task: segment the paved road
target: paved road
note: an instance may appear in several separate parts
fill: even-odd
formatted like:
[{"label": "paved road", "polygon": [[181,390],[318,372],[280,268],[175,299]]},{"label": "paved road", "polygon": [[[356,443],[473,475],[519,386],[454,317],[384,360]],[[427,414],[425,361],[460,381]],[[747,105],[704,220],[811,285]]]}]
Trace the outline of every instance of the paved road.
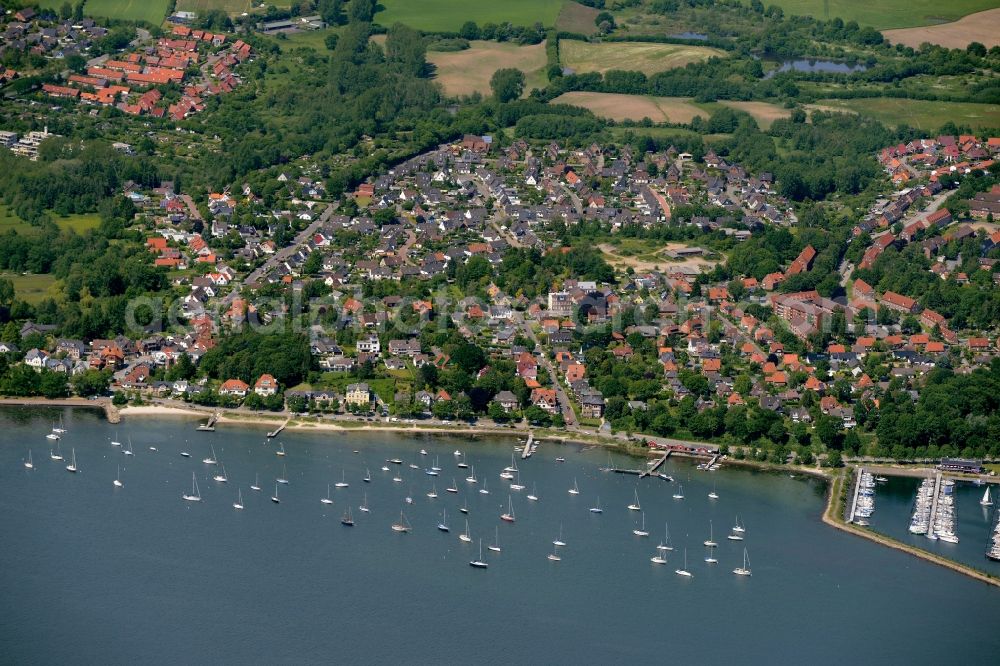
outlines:
[{"label": "paved road", "polygon": [[[567,429],[574,430],[577,426],[576,416],[569,398],[563,388],[560,376],[547,356],[544,352],[539,356],[542,366],[549,372],[560,404]],[[534,332],[524,319],[523,313],[515,312],[514,319],[517,324],[534,343],[538,348],[540,344]]]},{"label": "paved road", "polygon": [[243,280],[244,285],[254,283],[279,264],[298,251],[299,247],[307,241],[319,228],[325,224],[336,211],[338,204],[330,204],[318,219],[314,220],[307,228],[298,234],[290,245],[277,251],[258,268],[253,271]]}]

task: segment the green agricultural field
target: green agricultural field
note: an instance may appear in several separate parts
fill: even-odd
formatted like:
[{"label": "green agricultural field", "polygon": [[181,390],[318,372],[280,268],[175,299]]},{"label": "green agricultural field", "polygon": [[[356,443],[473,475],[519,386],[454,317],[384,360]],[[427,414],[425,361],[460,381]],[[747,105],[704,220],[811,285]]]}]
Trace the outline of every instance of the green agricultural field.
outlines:
[{"label": "green agricultural field", "polygon": [[16,298],[35,305],[45,299],[56,295],[53,288],[56,284],[56,278],[50,274],[24,274],[9,272],[1,272],[0,278],[9,279],[14,284]]},{"label": "green agricultural field", "polygon": [[168,4],[168,0],[87,0],[85,7],[85,14],[90,16],[148,22],[153,25],[160,25],[166,16]]},{"label": "green agricultural field", "polygon": [[575,40],[559,40],[559,55],[561,64],[577,73],[604,72],[611,70],[621,70],[640,71],[647,75],[674,68],[683,67],[690,63],[703,61],[713,56],[724,57],[728,54],[724,51],[708,47],[636,42],[614,42],[592,43]]},{"label": "green agricultural field", "polygon": [[20,234],[29,234],[37,232],[38,228],[30,225],[20,218],[4,204],[0,203],[0,235],[12,230]]},{"label": "green agricultural field", "polygon": [[852,112],[872,117],[887,125],[893,126],[903,123],[922,130],[935,131],[947,122],[951,121],[958,125],[967,125],[975,130],[1000,127],[1000,104],[961,103],[888,98],[866,98],[846,100],[819,100],[814,108]]},{"label": "green agricultural field", "polygon": [[876,2],[861,0],[774,0],[764,5],[778,5],[788,14],[805,15],[824,20],[839,17],[846,21],[853,20],[864,26],[870,26],[880,29],[898,28],[937,24],[956,20],[968,14],[997,7],[997,0],[951,0],[945,3],[938,0],[880,0]]},{"label": "green agricultural field", "polygon": [[421,30],[433,32],[440,31],[457,32],[464,22],[472,20],[478,24],[509,22],[514,25],[529,26],[537,22],[553,27],[560,11],[565,0],[380,0],[379,5],[384,8],[375,15],[375,22],[385,26],[400,22]]},{"label": "green agricultural field", "polygon": [[78,234],[82,235],[87,231],[98,227],[100,223],[100,215],[96,214],[75,214],[64,216],[58,216],[52,213],[53,221],[62,229],[71,229]]}]

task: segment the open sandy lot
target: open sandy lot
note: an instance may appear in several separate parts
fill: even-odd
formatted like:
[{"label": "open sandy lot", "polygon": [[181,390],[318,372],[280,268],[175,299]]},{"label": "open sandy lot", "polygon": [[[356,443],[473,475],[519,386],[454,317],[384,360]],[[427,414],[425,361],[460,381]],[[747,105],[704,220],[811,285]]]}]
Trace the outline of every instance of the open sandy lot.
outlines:
[{"label": "open sandy lot", "polygon": [[710,114],[691,103],[689,99],[591,92],[573,91],[559,96],[552,102],[570,104],[587,108],[598,116],[618,120],[642,120],[645,116],[656,122],[688,123],[696,116],[707,118]]},{"label": "open sandy lot", "polygon": [[576,73],[603,72],[614,70],[641,71],[647,75],[705,60],[713,56],[723,57],[727,55],[725,51],[709,47],[639,42],[612,42],[592,43],[575,40],[560,40],[559,45],[560,62],[563,66],[571,68]]},{"label": "open sandy lot", "polygon": [[483,41],[473,41],[469,49],[456,52],[428,52],[427,59],[438,68],[435,77],[442,85],[446,94],[451,96],[470,95],[476,91],[484,95],[490,95],[489,81],[496,70],[506,68],[518,68],[526,74],[526,93],[533,88],[544,84],[544,73],[546,59],[544,43],[535,45],[521,46],[514,44]]},{"label": "open sandy lot", "polygon": [[987,48],[1000,45],[1000,8],[997,8],[968,15],[954,22],[938,25],[882,31],[885,38],[894,44],[899,43],[916,48],[922,43],[928,42],[950,48],[965,48],[973,41],[983,43]]}]

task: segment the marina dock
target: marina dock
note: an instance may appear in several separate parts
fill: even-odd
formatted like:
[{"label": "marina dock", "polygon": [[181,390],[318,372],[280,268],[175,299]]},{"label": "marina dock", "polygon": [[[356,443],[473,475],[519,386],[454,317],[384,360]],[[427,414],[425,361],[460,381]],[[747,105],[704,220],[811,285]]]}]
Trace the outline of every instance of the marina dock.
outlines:
[{"label": "marina dock", "polygon": [[533,433],[530,431],[527,439],[522,450],[522,460],[530,458],[537,448],[537,444],[533,437]]},{"label": "marina dock", "polygon": [[855,477],[856,476],[852,498],[852,499],[846,520],[849,524],[854,521],[857,508],[862,479],[865,471],[864,467],[859,467],[856,471]]},{"label": "marina dock", "polygon": [[287,420],[279,426],[273,431],[267,433],[266,436],[268,438],[274,438],[284,430],[288,424],[290,420]]},{"label": "marina dock", "polygon": [[213,413],[205,424],[200,425],[197,427],[197,431],[202,432],[215,432],[215,425],[217,422],[219,417],[218,413]]},{"label": "marina dock", "polygon": [[640,473],[640,479],[646,476],[649,476],[656,472],[666,461],[670,457],[672,450],[667,450],[663,456],[654,462],[647,470]]},{"label": "marina dock", "polygon": [[927,536],[932,539],[934,535],[934,523],[937,510],[938,509],[939,493],[942,481],[942,475],[939,471],[935,476],[935,482],[930,510]]}]

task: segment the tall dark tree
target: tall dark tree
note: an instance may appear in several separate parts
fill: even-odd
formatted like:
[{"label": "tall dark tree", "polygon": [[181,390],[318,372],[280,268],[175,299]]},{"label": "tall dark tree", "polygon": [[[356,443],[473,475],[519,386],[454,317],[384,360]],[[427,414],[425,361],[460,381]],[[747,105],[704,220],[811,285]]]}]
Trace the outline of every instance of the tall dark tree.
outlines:
[{"label": "tall dark tree", "polygon": [[520,98],[525,88],[525,75],[521,70],[514,68],[503,68],[495,71],[490,81],[491,90],[495,98],[500,102],[509,102]]}]

